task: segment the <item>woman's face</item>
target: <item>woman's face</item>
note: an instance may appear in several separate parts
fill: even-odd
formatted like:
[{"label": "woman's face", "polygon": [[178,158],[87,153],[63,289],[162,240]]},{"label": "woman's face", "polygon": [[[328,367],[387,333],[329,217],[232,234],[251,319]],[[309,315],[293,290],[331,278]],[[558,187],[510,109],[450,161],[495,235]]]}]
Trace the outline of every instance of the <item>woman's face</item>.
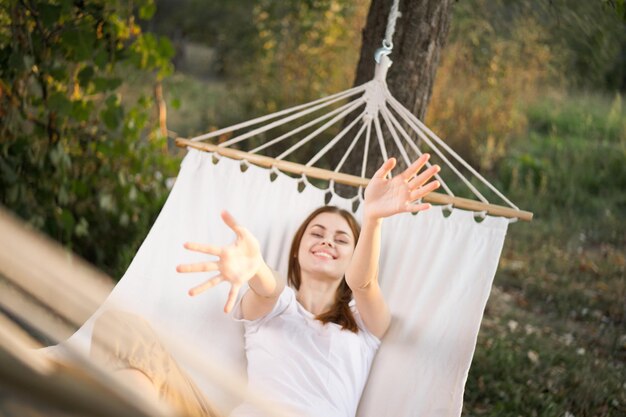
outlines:
[{"label": "woman's face", "polygon": [[318,214],[308,225],[300,242],[298,258],[303,279],[308,276],[323,279],[339,280],[343,277],[352,257],[355,246],[355,238],[347,221],[340,214],[327,212]]}]

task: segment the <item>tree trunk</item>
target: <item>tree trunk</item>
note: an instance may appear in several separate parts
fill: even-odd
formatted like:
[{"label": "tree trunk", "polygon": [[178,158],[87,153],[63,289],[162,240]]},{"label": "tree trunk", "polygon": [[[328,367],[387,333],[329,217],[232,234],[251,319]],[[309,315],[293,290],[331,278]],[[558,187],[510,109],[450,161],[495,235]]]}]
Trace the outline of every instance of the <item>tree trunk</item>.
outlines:
[{"label": "tree trunk", "polygon": [[[398,18],[393,39],[393,51],[390,57],[393,62],[387,77],[387,82],[392,95],[419,118],[423,120],[431,94],[442,48],[447,37],[451,18],[452,0],[400,0],[399,9],[402,15]],[[355,86],[361,84],[371,79],[374,74],[374,52],[382,45],[392,0],[372,0],[366,25],[363,31],[361,54],[356,72]]]},{"label": "tree trunk", "polygon": [[[421,119],[425,116],[441,54],[449,30],[453,0],[400,0],[399,9],[401,16],[397,19],[395,33],[393,37],[393,50],[389,58],[393,61],[387,76],[387,84],[394,97]],[[372,0],[364,30],[363,28],[361,53],[356,72],[355,86],[373,79],[375,66],[374,53],[382,44],[385,34],[389,14],[393,0]],[[378,146],[373,143],[369,151],[370,161],[367,174],[371,175],[382,162],[382,156]],[[358,161],[348,160],[344,172],[359,172]],[[392,150],[396,147],[387,140],[388,149]],[[344,153],[339,150],[334,154],[340,156]],[[390,152],[390,156],[398,156],[396,152]],[[400,162],[399,167],[405,165]]]}]

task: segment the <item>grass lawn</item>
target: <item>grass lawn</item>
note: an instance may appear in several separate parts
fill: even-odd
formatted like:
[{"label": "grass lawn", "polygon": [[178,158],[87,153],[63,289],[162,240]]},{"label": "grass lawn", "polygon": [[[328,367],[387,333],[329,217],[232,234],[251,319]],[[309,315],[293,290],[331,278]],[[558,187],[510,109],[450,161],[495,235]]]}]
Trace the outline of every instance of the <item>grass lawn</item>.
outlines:
[{"label": "grass lawn", "polygon": [[626,416],[626,276],[626,117],[620,98],[607,98],[591,95],[581,95],[540,102],[528,108],[529,134],[512,145],[499,180],[517,172],[518,180],[509,182],[509,196],[521,206],[535,211],[535,219],[531,224],[511,224],[485,315],[466,389],[464,416]]}]

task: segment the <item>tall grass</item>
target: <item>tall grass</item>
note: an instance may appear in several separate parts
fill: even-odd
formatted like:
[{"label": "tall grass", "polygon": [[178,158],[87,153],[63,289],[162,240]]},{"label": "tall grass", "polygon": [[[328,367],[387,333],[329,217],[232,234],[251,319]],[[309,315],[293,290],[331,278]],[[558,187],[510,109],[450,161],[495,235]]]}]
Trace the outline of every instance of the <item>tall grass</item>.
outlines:
[{"label": "tall grass", "polygon": [[571,97],[553,98],[539,101],[528,107],[527,113],[529,128],[528,135],[518,139],[500,165],[499,180],[507,191],[516,198],[529,204],[544,216],[562,216],[565,212],[580,216],[616,219],[624,214],[626,207],[626,117],[619,94],[612,101],[600,96],[579,95]]},{"label": "tall grass", "polygon": [[513,139],[493,178],[520,207],[535,211],[535,220],[530,224],[511,225],[495,281],[496,286],[488,305],[466,391],[465,415],[494,416],[617,416],[626,413],[626,387],[624,383],[626,355],[626,260],[624,255],[626,247],[626,119],[620,95],[613,98],[590,94],[563,95],[538,98],[526,107],[527,131]]}]

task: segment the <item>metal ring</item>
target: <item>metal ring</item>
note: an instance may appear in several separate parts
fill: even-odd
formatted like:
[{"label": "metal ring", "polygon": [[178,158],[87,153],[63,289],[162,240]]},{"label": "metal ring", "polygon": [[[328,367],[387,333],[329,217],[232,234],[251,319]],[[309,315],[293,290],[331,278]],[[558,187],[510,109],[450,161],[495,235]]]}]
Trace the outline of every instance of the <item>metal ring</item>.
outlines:
[{"label": "metal ring", "polygon": [[387,48],[382,47],[380,48],[379,48],[375,51],[374,58],[377,63],[380,64],[380,63],[382,56],[386,56],[390,55],[392,51],[391,50]]},{"label": "metal ring", "polygon": [[382,42],[382,47],[379,48],[375,51],[374,58],[377,63],[380,63],[382,56],[390,55],[392,51],[393,47],[393,43],[388,41],[384,39]]}]

